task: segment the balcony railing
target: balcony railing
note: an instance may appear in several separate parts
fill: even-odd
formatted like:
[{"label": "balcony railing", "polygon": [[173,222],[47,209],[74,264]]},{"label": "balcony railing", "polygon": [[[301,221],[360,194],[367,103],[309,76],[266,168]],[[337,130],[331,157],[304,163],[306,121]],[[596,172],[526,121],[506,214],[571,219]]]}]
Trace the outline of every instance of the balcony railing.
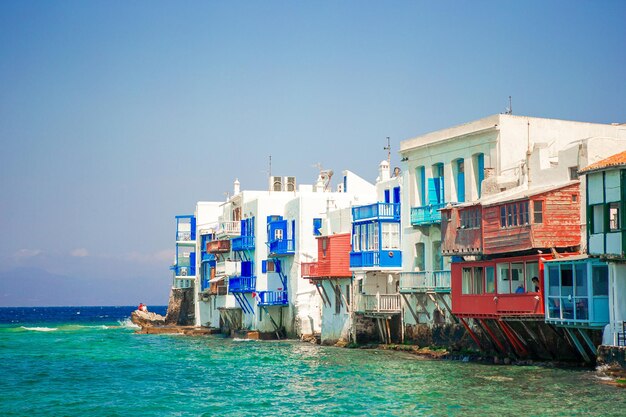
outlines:
[{"label": "balcony railing", "polygon": [[445,207],[446,203],[439,204],[434,204],[418,207],[411,207],[411,225],[423,225],[436,224],[441,223],[441,214],[440,209]]},{"label": "balcony railing", "polygon": [[255,236],[241,236],[231,239],[232,245],[232,250],[235,251],[253,250],[255,247]]},{"label": "balcony railing", "polygon": [[219,234],[232,236],[236,236],[240,234],[241,229],[241,225],[240,221],[223,221],[219,223],[217,233]]},{"label": "balcony railing", "polygon": [[402,272],[400,278],[400,291],[403,292],[413,293],[428,292],[450,292],[451,271],[447,270],[438,270],[436,271],[406,272]]},{"label": "balcony railing", "polygon": [[290,255],[295,253],[295,243],[294,239],[282,239],[268,242],[269,246],[269,252],[275,255]]},{"label": "balcony railing", "polygon": [[214,253],[222,253],[229,252],[230,250],[230,240],[213,240],[215,241],[208,242],[207,245],[207,252]]},{"label": "balcony railing", "polygon": [[350,268],[356,268],[375,267],[392,268],[401,267],[402,263],[401,250],[383,250],[380,251],[350,252]]},{"label": "balcony railing", "polygon": [[358,299],[357,310],[358,311],[366,313],[397,313],[401,311],[401,299],[399,294],[381,294],[371,295],[365,294],[367,295],[360,295]]},{"label": "balcony railing", "polygon": [[195,234],[190,231],[178,231],[176,235],[176,241],[179,242],[186,242],[193,243],[195,240]]},{"label": "balcony railing", "polygon": [[180,277],[194,277],[195,275],[195,266],[181,266],[175,265],[170,268],[174,271],[175,276]]},{"label": "balcony railing", "polygon": [[249,277],[237,276],[229,278],[229,282],[228,291],[231,293],[235,293],[254,292],[256,289],[256,276]]},{"label": "balcony railing", "polygon": [[317,277],[318,275],[319,267],[319,263],[317,262],[309,262],[307,263],[301,263],[301,276],[304,278]]},{"label": "balcony railing", "polygon": [[216,262],[215,273],[216,276],[231,276],[240,275],[241,267],[241,262],[231,261]]},{"label": "balcony railing", "polygon": [[258,293],[259,298],[257,304],[261,306],[279,306],[288,305],[288,296],[287,291],[262,291]]},{"label": "balcony railing", "polygon": [[352,220],[357,221],[369,219],[387,219],[400,220],[400,203],[387,203],[379,202],[373,204],[354,207],[352,209]]}]

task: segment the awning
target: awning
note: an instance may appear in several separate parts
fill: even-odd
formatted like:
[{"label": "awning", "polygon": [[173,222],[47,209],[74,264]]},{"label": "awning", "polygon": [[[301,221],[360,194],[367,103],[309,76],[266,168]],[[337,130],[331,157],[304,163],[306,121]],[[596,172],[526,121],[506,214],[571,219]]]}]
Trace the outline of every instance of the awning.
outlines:
[{"label": "awning", "polygon": [[218,276],[220,277],[211,278],[213,279],[209,280],[209,283],[215,283],[221,281],[225,279],[225,276]]}]

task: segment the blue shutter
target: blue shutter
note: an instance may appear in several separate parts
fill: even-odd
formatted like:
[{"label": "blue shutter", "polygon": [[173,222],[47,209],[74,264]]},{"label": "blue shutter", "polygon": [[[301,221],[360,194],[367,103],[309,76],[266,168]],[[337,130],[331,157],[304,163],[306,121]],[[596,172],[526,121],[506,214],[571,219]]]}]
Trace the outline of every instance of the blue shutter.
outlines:
[{"label": "blue shutter", "polygon": [[421,166],[419,169],[420,180],[419,181],[420,199],[420,203],[422,206],[426,205],[426,184],[425,171],[425,167]]},{"label": "blue shutter", "polygon": [[438,193],[439,186],[439,178],[429,178],[428,181],[428,205],[438,204],[439,192]]},{"label": "blue shutter", "polygon": [[253,265],[252,261],[244,261],[242,262],[241,263],[241,275],[247,277],[253,276]]},{"label": "blue shutter", "polygon": [[465,184],[464,173],[462,172],[457,174],[457,201],[460,202],[464,202],[465,200]]},{"label": "blue shutter", "polygon": [[314,218],[313,221],[313,235],[318,236],[322,235],[321,234],[322,220],[321,218]]},{"label": "blue shutter", "polygon": [[266,273],[267,271],[267,260],[262,260],[262,273]]},{"label": "blue shutter", "polygon": [[244,219],[240,220],[240,235],[243,236],[247,236],[247,219]]},{"label": "blue shutter", "polygon": [[393,192],[393,202],[396,203],[400,203],[400,187],[394,187]]},{"label": "blue shutter", "polygon": [[196,218],[194,217],[192,217],[190,221],[191,233],[191,240],[195,240],[196,238]]},{"label": "blue shutter", "polygon": [[384,202],[386,203],[390,203],[390,191],[391,190],[387,189],[385,190],[384,191]]},{"label": "blue shutter", "polygon": [[280,260],[276,259],[274,261],[274,269],[276,273],[280,273],[281,271],[281,264]]},{"label": "blue shutter", "polygon": [[477,183],[478,197],[482,196],[481,195],[481,186],[482,182],[484,179],[484,154],[480,153],[477,157],[478,173],[477,177],[478,185]]},{"label": "blue shutter", "polygon": [[445,193],[444,178],[443,176],[438,178],[439,180],[439,204],[443,204],[445,201]]}]

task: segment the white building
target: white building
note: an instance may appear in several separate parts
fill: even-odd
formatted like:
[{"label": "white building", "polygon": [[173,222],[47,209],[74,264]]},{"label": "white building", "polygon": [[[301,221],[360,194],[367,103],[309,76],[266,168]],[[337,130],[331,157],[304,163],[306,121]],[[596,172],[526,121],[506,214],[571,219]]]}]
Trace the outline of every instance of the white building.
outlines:
[{"label": "white building", "polygon": [[[403,163],[402,249],[403,257],[400,291],[405,295],[405,322],[407,329],[412,325],[450,322],[450,257],[441,257],[441,217],[439,209],[449,204],[477,201],[482,195],[493,194],[519,187],[528,188],[541,185],[545,186],[576,178],[578,169],[609,154],[609,150],[625,148],[626,130],[623,126],[598,124],[499,114],[402,141],[400,152]],[[545,175],[552,167],[557,175]],[[541,169],[542,175],[533,175]]]}]

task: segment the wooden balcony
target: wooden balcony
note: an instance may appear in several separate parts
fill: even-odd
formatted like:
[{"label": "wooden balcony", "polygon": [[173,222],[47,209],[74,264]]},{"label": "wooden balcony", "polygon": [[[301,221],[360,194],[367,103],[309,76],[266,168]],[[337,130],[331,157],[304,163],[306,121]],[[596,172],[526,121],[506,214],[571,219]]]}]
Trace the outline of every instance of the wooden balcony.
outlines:
[{"label": "wooden balcony", "polygon": [[400,221],[400,203],[387,203],[379,202],[373,204],[354,207],[352,209],[352,218],[353,222],[366,220],[383,219],[390,219]]},{"label": "wooden balcony", "polygon": [[405,293],[424,293],[429,292],[450,293],[451,271],[447,270],[439,270],[437,271],[405,272],[402,272],[400,276],[400,292]]},{"label": "wooden balcony", "polygon": [[357,301],[356,311],[364,313],[391,313],[393,314],[401,312],[401,299],[399,294],[376,294],[374,295],[365,294],[358,296]]},{"label": "wooden balcony", "polygon": [[221,221],[218,227],[217,234],[221,235],[230,236],[236,236],[240,235],[241,227],[241,221]]},{"label": "wooden balcony", "polygon": [[210,253],[226,253],[230,251],[230,240],[216,240],[208,242],[207,241],[207,246],[206,251]]}]

